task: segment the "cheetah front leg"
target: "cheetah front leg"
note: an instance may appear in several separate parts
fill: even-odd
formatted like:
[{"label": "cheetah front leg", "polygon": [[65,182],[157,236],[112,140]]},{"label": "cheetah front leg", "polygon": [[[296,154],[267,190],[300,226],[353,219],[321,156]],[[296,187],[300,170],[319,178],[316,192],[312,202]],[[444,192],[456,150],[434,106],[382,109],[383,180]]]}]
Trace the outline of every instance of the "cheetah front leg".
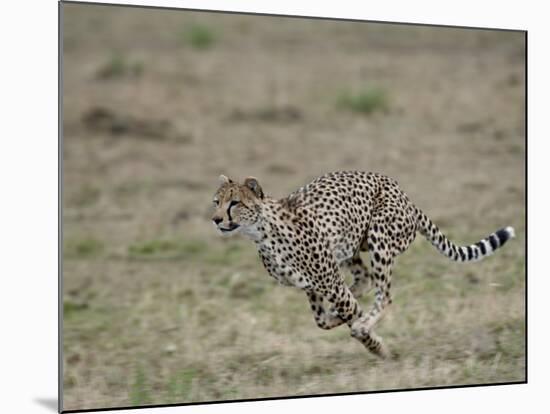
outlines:
[{"label": "cheetah front leg", "polygon": [[314,316],[315,321],[318,327],[322,329],[331,329],[341,325],[345,322],[332,310],[328,312],[326,310],[323,303],[323,297],[311,291],[306,291],[307,296]]}]

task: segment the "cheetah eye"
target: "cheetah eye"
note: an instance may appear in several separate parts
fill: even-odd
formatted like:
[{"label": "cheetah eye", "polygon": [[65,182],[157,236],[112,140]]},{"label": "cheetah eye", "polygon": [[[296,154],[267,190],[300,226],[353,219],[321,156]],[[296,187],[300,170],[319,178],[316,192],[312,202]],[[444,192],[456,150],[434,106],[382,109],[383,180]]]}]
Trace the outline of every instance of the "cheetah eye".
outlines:
[{"label": "cheetah eye", "polygon": [[229,205],[228,209],[230,209],[234,206],[240,204],[240,201],[236,200],[232,200]]},{"label": "cheetah eye", "polygon": [[213,205],[216,207],[220,206],[219,205],[219,201],[218,199],[214,199],[213,201]]}]

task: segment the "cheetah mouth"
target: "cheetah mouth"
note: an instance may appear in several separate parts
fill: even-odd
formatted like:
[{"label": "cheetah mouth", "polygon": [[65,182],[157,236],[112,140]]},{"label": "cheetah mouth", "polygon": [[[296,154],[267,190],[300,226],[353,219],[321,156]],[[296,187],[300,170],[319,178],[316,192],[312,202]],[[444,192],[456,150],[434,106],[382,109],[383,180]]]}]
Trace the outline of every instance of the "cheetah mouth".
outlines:
[{"label": "cheetah mouth", "polygon": [[227,228],[222,227],[218,226],[218,229],[222,232],[226,233],[231,232],[235,230],[239,227],[241,227],[237,224],[231,223],[229,227]]}]

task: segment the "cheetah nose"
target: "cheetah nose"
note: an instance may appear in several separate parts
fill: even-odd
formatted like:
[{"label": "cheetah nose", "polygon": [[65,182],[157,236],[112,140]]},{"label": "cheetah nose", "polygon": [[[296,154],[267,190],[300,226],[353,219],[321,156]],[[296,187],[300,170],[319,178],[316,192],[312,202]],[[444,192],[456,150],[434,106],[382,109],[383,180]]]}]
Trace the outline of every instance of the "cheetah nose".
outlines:
[{"label": "cheetah nose", "polygon": [[217,225],[223,221],[223,219],[219,217],[215,217],[214,219],[213,217],[213,222]]}]

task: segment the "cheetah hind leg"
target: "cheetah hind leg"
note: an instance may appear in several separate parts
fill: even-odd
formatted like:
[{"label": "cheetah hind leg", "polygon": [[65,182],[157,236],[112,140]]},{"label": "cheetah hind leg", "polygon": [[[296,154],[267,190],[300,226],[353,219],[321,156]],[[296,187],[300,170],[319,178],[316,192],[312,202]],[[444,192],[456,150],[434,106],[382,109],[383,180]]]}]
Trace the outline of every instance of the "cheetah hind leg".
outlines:
[{"label": "cheetah hind leg", "polygon": [[377,335],[370,329],[366,330],[361,322],[364,313],[356,299],[352,294],[350,289],[342,282],[339,289],[335,290],[333,295],[329,299],[338,315],[340,320],[345,321],[350,329],[351,336],[364,345],[367,350],[381,358],[385,359],[394,356],[389,351],[381,337]]},{"label": "cheetah hind leg", "polygon": [[374,354],[382,359],[386,359],[393,358],[397,357],[397,354],[390,352],[388,348],[382,338],[371,330],[369,331],[365,331],[352,326],[351,329],[351,336],[353,337],[363,344],[367,350]]},{"label": "cheetah hind leg", "polygon": [[350,290],[354,297],[358,299],[367,294],[374,286],[373,278],[369,275],[368,270],[361,258],[358,252],[353,257],[345,262],[344,261],[344,266],[348,268],[353,277],[353,282],[350,286]]},{"label": "cheetah hind leg", "polygon": [[367,313],[363,312],[351,325],[351,335],[361,342],[372,352],[384,358],[398,358],[398,353],[390,353],[380,337],[373,332],[373,327],[382,317],[386,308],[392,301],[390,290],[393,260],[393,255],[385,249],[380,249],[380,246],[374,244],[369,251],[371,258],[372,281],[376,287],[375,301],[371,309]]},{"label": "cheetah hind leg", "polygon": [[306,291],[306,292],[315,321],[318,327],[322,329],[332,329],[344,323],[344,321],[338,315],[336,311],[332,308],[327,312],[325,309],[323,302],[323,297],[314,293],[310,291]]}]

